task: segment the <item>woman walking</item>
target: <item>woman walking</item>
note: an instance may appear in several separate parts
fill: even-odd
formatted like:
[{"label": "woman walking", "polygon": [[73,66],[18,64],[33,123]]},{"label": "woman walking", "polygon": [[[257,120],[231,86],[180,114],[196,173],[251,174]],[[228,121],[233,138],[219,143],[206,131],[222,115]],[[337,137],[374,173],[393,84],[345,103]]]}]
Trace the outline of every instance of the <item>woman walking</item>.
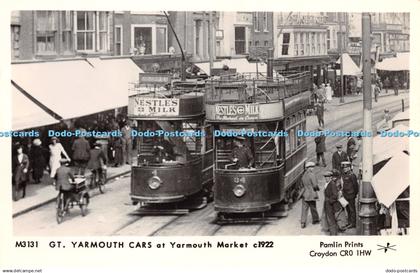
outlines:
[{"label": "woman walking", "polygon": [[63,147],[59,142],[58,138],[54,137],[50,139],[52,143],[49,145],[50,155],[49,166],[50,164],[50,177],[53,178],[55,177],[57,169],[61,166],[60,161],[62,157],[63,154],[67,160],[70,161],[70,157],[67,154]]}]

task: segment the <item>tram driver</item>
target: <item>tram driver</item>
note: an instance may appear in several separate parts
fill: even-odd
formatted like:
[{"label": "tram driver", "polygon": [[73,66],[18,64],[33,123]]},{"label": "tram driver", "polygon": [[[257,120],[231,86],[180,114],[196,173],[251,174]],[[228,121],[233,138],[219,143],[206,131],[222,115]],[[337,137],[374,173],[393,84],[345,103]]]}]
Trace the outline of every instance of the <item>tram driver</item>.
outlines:
[{"label": "tram driver", "polygon": [[232,149],[231,158],[232,162],[237,164],[234,166],[238,169],[245,168],[252,168],[254,165],[255,161],[252,153],[249,147],[247,147],[244,143],[245,138],[243,137],[235,137],[233,141],[234,148]]},{"label": "tram driver", "polygon": [[175,153],[173,147],[173,145],[167,140],[162,137],[157,141],[153,147],[155,149],[153,150],[154,156],[154,163],[162,163],[166,161],[171,161],[175,160]]}]

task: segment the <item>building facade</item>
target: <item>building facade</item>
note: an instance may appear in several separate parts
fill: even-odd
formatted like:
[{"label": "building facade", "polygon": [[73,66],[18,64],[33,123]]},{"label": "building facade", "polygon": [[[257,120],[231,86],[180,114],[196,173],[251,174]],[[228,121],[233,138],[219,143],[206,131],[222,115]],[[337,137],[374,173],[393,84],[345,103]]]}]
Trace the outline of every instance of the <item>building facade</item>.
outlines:
[{"label": "building facade", "polygon": [[372,26],[373,44],[375,47],[377,46],[380,53],[403,52],[408,52],[410,47],[409,38],[410,22],[409,13],[372,13],[371,16]]},{"label": "building facade", "polygon": [[26,60],[66,58],[78,56],[88,56],[109,55],[113,54],[114,35],[113,30],[113,13],[108,11],[16,11],[12,13],[11,22],[11,53],[12,60]]}]

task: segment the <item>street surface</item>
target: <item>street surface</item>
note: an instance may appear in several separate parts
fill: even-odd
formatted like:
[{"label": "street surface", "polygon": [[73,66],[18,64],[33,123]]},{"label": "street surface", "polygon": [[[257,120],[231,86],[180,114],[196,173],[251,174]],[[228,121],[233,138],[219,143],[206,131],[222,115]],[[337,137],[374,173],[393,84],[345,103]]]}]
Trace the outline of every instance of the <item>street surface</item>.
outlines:
[{"label": "street surface", "polygon": [[[15,235],[28,236],[107,236],[112,235],[135,236],[226,236],[281,235],[323,235],[320,225],[312,225],[310,215],[308,219],[308,223],[305,229],[300,228],[301,199],[289,211],[289,216],[271,222],[254,224],[219,225],[214,223],[216,215],[212,203],[205,208],[182,216],[141,216],[129,214],[135,211],[136,207],[132,205],[129,198],[130,176],[125,176],[107,185],[106,193],[97,195],[90,200],[87,216],[82,217],[79,207],[74,207],[65,217],[63,223],[57,224],[55,217],[55,203],[51,203],[17,217],[13,219],[14,231]],[[363,125],[362,108],[362,101],[340,106],[326,105],[325,120],[325,128],[331,130],[361,130]],[[383,118],[384,108],[389,109],[392,117],[401,110],[401,100],[403,98],[407,109],[409,104],[409,94],[405,93],[398,96],[381,97],[378,103],[373,102],[373,120],[375,124]],[[339,142],[345,144],[346,138],[327,137],[326,144],[328,152],[326,154],[327,168],[317,167],[315,169],[322,190],[325,182],[322,173],[326,170],[331,169],[331,157],[335,149],[335,144]],[[313,138],[307,138],[308,148],[308,159],[315,162],[315,144]],[[316,130],[318,125],[316,116],[312,115],[307,117],[307,130]],[[323,200],[323,194],[320,194],[320,199],[317,203],[318,212],[321,216]]]}]

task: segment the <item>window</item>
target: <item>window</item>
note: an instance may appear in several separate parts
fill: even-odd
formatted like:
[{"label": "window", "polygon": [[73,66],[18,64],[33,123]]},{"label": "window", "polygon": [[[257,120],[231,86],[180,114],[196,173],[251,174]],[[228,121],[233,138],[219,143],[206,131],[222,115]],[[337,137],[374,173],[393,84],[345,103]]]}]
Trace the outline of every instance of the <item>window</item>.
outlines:
[{"label": "window", "polygon": [[316,42],[315,39],[315,33],[311,33],[311,55],[315,55],[316,52],[315,51]]},{"label": "window", "polygon": [[268,40],[264,41],[264,46],[267,47],[269,46],[269,42],[267,41]]},{"label": "window", "polygon": [[264,12],[263,15],[263,23],[264,31],[267,32],[268,32],[268,12]]},{"label": "window", "polygon": [[333,30],[328,29],[327,32],[327,49],[330,49],[331,47],[331,31]]},{"label": "window", "polygon": [[152,54],[152,27],[134,27],[134,47],[139,55]]},{"label": "window", "polygon": [[294,33],[294,55],[297,56],[299,55],[299,39],[300,37],[299,33]]},{"label": "window", "polygon": [[290,40],[290,33],[284,33],[283,36],[282,54],[283,55],[288,55],[289,46]]},{"label": "window", "polygon": [[71,11],[62,11],[61,16],[61,23],[62,43],[62,50],[63,52],[68,54],[73,52],[73,44],[74,46],[73,39],[73,15]]},{"label": "window", "polygon": [[305,55],[305,37],[304,33],[300,33],[300,55]]},{"label": "window", "polygon": [[317,45],[316,50],[317,54],[321,54],[321,46],[320,35],[322,34],[318,33],[316,35],[316,41]]},{"label": "window", "polygon": [[20,26],[18,25],[12,25],[11,28],[11,57],[12,59],[19,58],[20,54],[19,49],[20,31]]},{"label": "window", "polygon": [[57,52],[57,48],[56,43],[57,43],[58,23],[58,13],[53,11],[36,11],[36,52],[39,54],[54,54]]},{"label": "window", "polygon": [[76,15],[77,21],[77,50],[84,51],[93,51],[95,48],[95,34],[96,30],[95,19],[95,12],[91,11],[86,11],[82,12],[77,12],[77,17]]},{"label": "window", "polygon": [[246,44],[246,36],[245,27],[235,27],[235,50],[236,54],[245,54],[246,50],[245,46]]},{"label": "window", "polygon": [[311,54],[310,51],[311,50],[310,47],[310,33],[306,33],[306,51],[305,49],[306,55],[310,55]]},{"label": "window", "polygon": [[259,19],[258,12],[254,12],[253,14],[254,30],[255,32],[259,32],[260,28],[259,27]]},{"label": "window", "polygon": [[122,44],[122,27],[120,24],[119,26],[115,26],[115,55],[123,55]]},{"label": "window", "polygon": [[195,49],[194,51],[196,56],[201,56],[201,43],[200,45],[201,22],[200,20],[196,20],[194,23],[195,29],[194,35],[195,39],[195,45],[194,43]]},{"label": "window", "polygon": [[99,16],[98,17],[99,27],[98,25],[99,41],[99,46],[98,50],[104,52],[108,51],[109,50],[108,33],[108,13],[106,12],[98,12]]},{"label": "window", "polygon": [[259,46],[259,41],[255,41],[255,46]]}]

